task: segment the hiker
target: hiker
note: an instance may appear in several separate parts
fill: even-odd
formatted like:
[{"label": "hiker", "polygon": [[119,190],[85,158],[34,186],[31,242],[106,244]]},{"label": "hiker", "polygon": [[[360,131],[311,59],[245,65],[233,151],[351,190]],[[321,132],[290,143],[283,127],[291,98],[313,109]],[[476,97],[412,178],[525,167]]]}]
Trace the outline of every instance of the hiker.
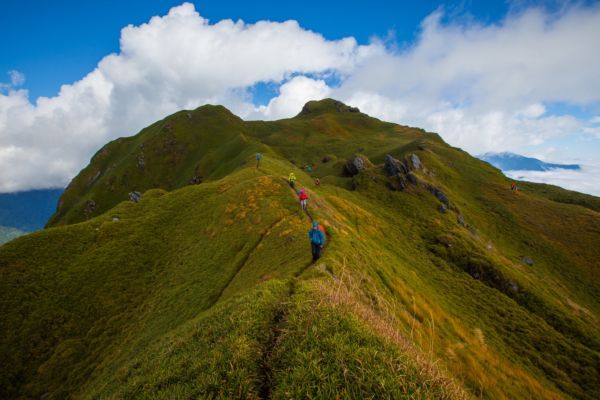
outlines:
[{"label": "hiker", "polygon": [[257,162],[256,167],[258,170],[260,162],[260,161],[262,157],[261,153],[257,153],[256,156],[256,160]]},{"label": "hiker", "polygon": [[312,166],[311,164],[307,164],[305,168],[306,172],[311,173],[312,171]]},{"label": "hiker", "polygon": [[319,259],[321,255],[321,251],[325,243],[325,235],[319,226],[318,222],[314,221],[313,226],[310,230],[308,234],[311,243],[312,257],[312,261],[315,262]]},{"label": "hiker", "polygon": [[512,182],[511,185],[511,191],[516,192],[517,192],[517,186],[515,182]]},{"label": "hiker", "polygon": [[291,187],[294,188],[295,188],[296,177],[294,173],[292,172],[290,172],[288,179],[288,181]]},{"label": "hiker", "polygon": [[315,184],[318,188],[320,185],[320,180],[321,179],[317,178],[315,180]]},{"label": "hiker", "polygon": [[302,210],[306,211],[307,209],[307,204],[308,196],[304,189],[301,189],[298,196],[300,201],[300,203]]}]

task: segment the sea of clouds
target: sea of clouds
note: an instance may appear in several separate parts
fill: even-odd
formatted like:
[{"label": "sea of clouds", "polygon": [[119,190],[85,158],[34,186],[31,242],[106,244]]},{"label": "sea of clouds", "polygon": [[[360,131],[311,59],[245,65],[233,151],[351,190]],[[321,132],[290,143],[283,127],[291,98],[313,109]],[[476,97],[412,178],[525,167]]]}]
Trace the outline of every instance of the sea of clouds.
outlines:
[{"label": "sea of clouds", "polygon": [[581,165],[581,170],[554,169],[547,171],[506,171],[504,174],[514,179],[556,185],[571,190],[591,194],[596,196],[600,196],[600,165]]}]

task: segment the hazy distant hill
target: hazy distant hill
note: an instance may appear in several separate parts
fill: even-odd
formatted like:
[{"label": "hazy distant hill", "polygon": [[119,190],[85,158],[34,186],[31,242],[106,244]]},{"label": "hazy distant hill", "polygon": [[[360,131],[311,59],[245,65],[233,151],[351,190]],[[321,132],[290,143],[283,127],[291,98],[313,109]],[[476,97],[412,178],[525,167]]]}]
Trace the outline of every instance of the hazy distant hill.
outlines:
[{"label": "hazy distant hill", "polygon": [[15,228],[0,226],[0,245],[13,239],[24,234],[26,233]]},{"label": "hazy distant hill", "polygon": [[[546,185],[521,183],[517,194],[510,191],[510,180],[492,166],[444,143],[437,134],[378,120],[333,100],[309,102],[298,116],[286,120],[245,122],[221,106],[206,106],[172,115],[131,136],[106,144],[65,190],[49,228],[14,240],[0,247],[0,398],[181,399],[211,398],[302,399],[420,398],[425,399],[600,399],[600,247],[600,199]],[[324,258],[312,264],[307,234],[313,218],[328,232]],[[309,216],[301,212],[296,194],[284,180],[292,170],[309,193]],[[143,193],[138,204],[127,199],[131,191]],[[258,169],[254,153],[264,153]]]},{"label": "hazy distant hill", "polygon": [[477,157],[504,171],[514,171],[518,170],[537,171],[545,171],[553,169],[560,169],[579,170],[580,166],[576,164],[559,164],[547,163],[537,159],[523,156],[508,152],[504,152],[500,153],[486,153]]},{"label": "hazy distant hill", "polygon": [[0,225],[9,227],[13,227],[23,231],[33,231],[43,228],[52,214],[56,211],[58,201],[63,189],[50,189],[48,190],[36,190],[13,193],[4,193],[0,194]]}]

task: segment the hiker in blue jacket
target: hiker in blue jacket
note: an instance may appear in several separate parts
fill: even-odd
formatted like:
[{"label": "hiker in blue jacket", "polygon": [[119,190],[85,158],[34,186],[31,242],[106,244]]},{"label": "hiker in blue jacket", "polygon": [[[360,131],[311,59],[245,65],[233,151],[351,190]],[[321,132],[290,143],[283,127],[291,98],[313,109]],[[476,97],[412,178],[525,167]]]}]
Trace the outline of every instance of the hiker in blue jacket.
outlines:
[{"label": "hiker in blue jacket", "polygon": [[262,158],[262,157],[261,153],[256,153],[256,162],[257,160],[256,166],[257,170],[259,167],[260,161]]},{"label": "hiker in blue jacket", "polygon": [[321,251],[325,243],[325,236],[323,232],[318,223],[318,222],[314,221],[313,226],[310,230],[308,234],[311,243],[313,262],[315,262],[319,259],[321,255]]}]

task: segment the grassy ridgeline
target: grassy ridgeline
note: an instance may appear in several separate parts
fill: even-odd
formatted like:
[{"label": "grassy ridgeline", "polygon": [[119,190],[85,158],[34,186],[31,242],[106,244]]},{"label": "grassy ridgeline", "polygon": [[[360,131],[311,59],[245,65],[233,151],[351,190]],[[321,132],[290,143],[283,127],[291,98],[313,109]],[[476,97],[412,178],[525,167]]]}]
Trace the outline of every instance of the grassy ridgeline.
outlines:
[{"label": "grassy ridgeline", "polygon": [[[0,397],[38,397],[48,393],[50,398],[179,398],[209,397],[258,398],[404,397],[431,398],[596,398],[599,392],[598,249],[600,215],[592,206],[595,198],[553,188],[547,193],[541,185],[514,195],[509,189],[509,181],[494,168],[442,143],[437,136],[381,122],[357,113],[337,113],[329,102],[320,102],[289,121],[243,123],[216,107],[221,122],[238,124],[243,133],[229,129],[222,148],[207,142],[197,150],[206,164],[206,183],[186,187],[186,174],[196,168],[191,160],[175,165],[188,172],[164,171],[181,180],[178,184],[165,175],[156,186],[177,191],[148,190],[139,204],[124,202],[117,182],[146,173],[137,166],[139,144],[151,139],[145,134],[130,139],[136,146],[120,149],[120,164],[108,150],[107,167],[95,181],[87,178],[99,164],[93,162],[66,191],[55,225],[81,220],[85,195],[117,205],[103,214],[100,205],[86,222],[57,227],[22,237],[0,248],[0,364],[12,366],[1,370]],[[306,234],[308,223],[283,177],[294,169],[301,185],[309,188],[311,213],[328,231],[329,245],[321,262],[311,266]],[[417,153],[425,167],[412,172],[418,181],[403,191],[389,190],[396,182],[380,167],[386,152],[400,159]],[[351,178],[341,176],[342,161],[356,152],[364,153],[376,165]],[[175,123],[168,119],[147,129],[162,147],[172,133],[181,140]],[[317,189],[309,176],[290,163],[312,163],[323,184]],[[444,214],[430,187],[442,189],[452,205]],[[254,168],[253,153],[258,149],[268,152],[259,169]],[[202,117],[198,114],[176,113],[182,123]]]},{"label": "grassy ridgeline", "polygon": [[[343,161],[357,152],[363,152],[373,159],[382,161],[385,153],[425,136],[432,140],[438,137],[420,130],[383,122],[360,113],[337,113],[334,100],[324,100],[315,110],[291,119],[269,122],[255,121],[245,122],[221,106],[203,106],[193,111],[181,111],[142,130],[137,136],[114,140],[98,151],[91,161],[69,185],[60,199],[58,210],[49,222],[48,226],[57,226],[82,221],[106,211],[127,198],[129,192],[159,188],[170,190],[186,186],[196,176],[205,181],[219,179],[231,173],[246,163],[254,163],[253,154],[261,152],[272,158],[284,158],[300,166],[310,163],[315,165],[320,164],[320,175],[340,175]],[[329,154],[331,162],[321,164],[322,159]]]}]

